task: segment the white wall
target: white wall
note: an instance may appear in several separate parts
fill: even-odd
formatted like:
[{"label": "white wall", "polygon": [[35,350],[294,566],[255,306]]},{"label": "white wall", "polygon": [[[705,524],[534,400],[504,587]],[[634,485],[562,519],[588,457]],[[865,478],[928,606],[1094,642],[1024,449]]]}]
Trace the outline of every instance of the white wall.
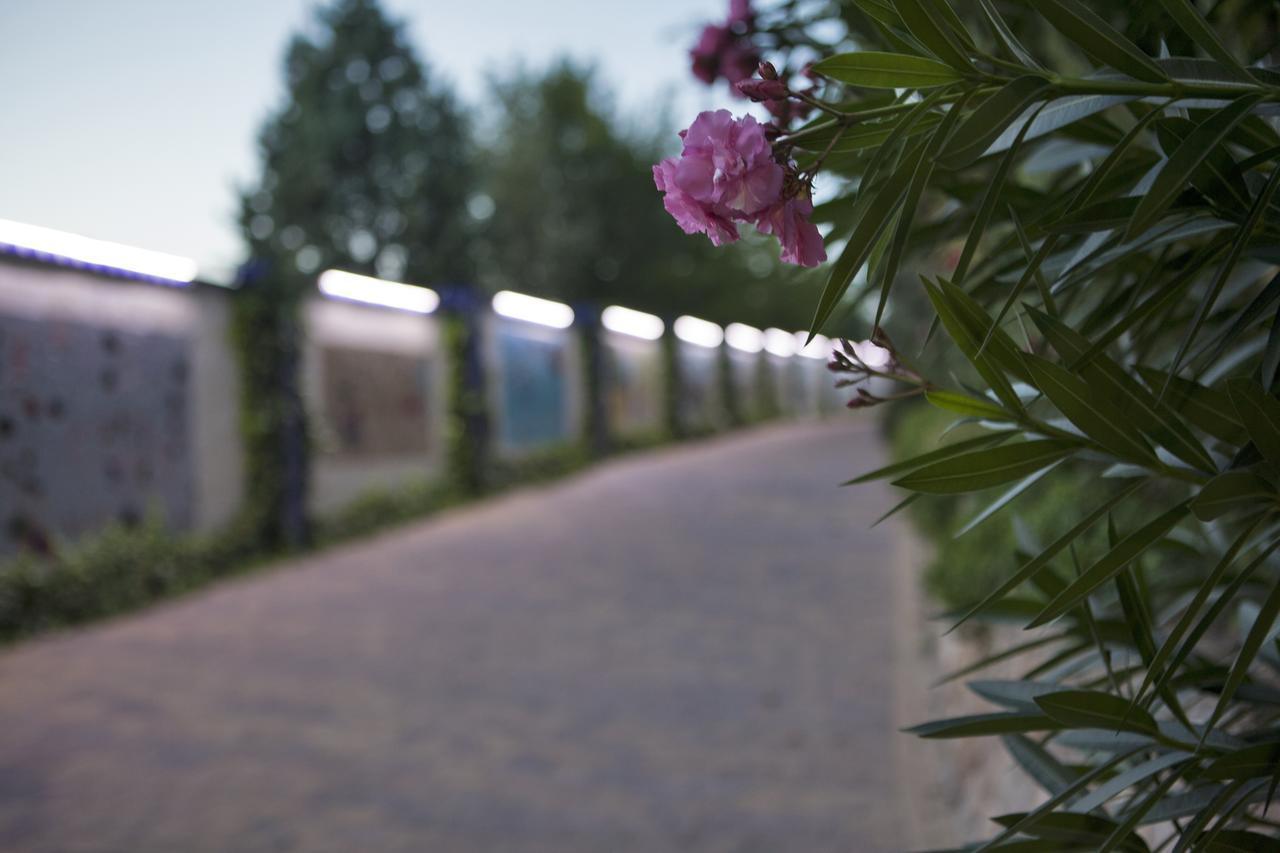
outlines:
[{"label": "white wall", "polygon": [[[442,351],[440,322],[436,318],[390,308],[316,297],[303,305],[305,343],[303,353],[302,386],[316,441],[312,460],[310,508],[317,513],[333,512],[370,490],[400,488],[440,474],[444,465],[445,429],[447,422],[448,376]],[[375,457],[342,457],[326,452],[324,440],[325,416],[322,390],[324,378],[320,352],[324,345],[404,355],[427,360],[429,374],[427,408],[429,438],[426,453],[406,453]]]},{"label": "white wall", "polygon": [[209,531],[230,519],[241,498],[244,465],[238,426],[239,391],[236,368],[226,343],[228,300],[226,294],[213,287],[197,285],[178,287],[113,277],[94,272],[0,256],[0,314],[45,322],[70,322],[98,328],[142,333],[159,332],[186,339],[190,358],[188,423],[193,507],[193,527]]}]

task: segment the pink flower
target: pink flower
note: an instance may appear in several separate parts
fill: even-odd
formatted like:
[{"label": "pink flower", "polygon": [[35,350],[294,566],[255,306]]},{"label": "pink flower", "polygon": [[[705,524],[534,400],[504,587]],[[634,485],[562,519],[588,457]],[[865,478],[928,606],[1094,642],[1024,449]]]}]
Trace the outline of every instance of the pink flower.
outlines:
[{"label": "pink flower", "polygon": [[709,86],[720,76],[725,77],[731,84],[750,77],[754,73],[759,61],[759,54],[749,39],[733,32],[729,26],[708,25],[703,30],[698,42],[690,52],[693,74]]},{"label": "pink flower", "polygon": [[[655,185],[664,195],[664,207],[687,234],[704,233],[717,246],[738,240],[737,221],[752,221],[760,232],[777,236],[782,247],[781,258],[786,263],[815,267],[826,258],[821,235],[809,219],[813,211],[809,187],[790,165],[785,167],[776,160],[766,128],[749,115],[736,120],[727,110],[701,113],[688,129],[679,133],[684,143],[680,158],[667,158],[653,168]],[[784,197],[784,184],[790,188]]]},{"label": "pink flower", "polygon": [[809,191],[805,189],[799,195],[780,201],[758,215],[755,221],[757,229],[763,233],[772,234],[778,238],[781,245],[781,261],[813,268],[827,259],[821,236],[817,228],[808,218],[812,214],[813,208]]},{"label": "pink flower", "polygon": [[653,168],[654,181],[658,189],[664,193],[664,207],[686,234],[705,233],[714,245],[718,246],[737,241],[739,236],[736,226],[728,217],[717,212],[710,206],[704,205],[679,188],[676,182],[677,162],[675,158],[667,158]]},{"label": "pink flower", "polygon": [[731,27],[740,24],[746,28],[751,28],[754,24],[755,14],[751,7],[751,0],[730,0],[730,9],[727,24]]},{"label": "pink flower", "polygon": [[702,204],[725,209],[740,218],[748,218],[779,201],[785,172],[774,158],[764,127],[750,115],[736,120],[728,110],[701,113],[682,135],[684,146],[676,171],[676,185]]}]

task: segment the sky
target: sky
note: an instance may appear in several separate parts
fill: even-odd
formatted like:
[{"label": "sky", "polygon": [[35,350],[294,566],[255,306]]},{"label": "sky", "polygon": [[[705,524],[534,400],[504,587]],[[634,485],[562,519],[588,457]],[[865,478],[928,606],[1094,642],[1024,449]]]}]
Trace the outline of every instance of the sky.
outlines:
[{"label": "sky", "polygon": [[[258,126],[283,96],[282,57],[290,34],[308,25],[315,1],[299,0],[0,0],[0,217],[195,258],[203,279],[225,280],[242,255],[234,219],[236,187],[252,180],[257,171],[255,139]],[[644,4],[605,0],[463,0],[383,0],[388,13],[406,21],[413,43],[435,72],[449,80],[467,104],[480,104],[487,74],[507,71],[522,63],[537,69],[562,54],[595,63],[622,111],[633,117],[668,107],[675,120],[730,102],[725,89],[706,89],[689,76],[687,52],[701,24],[724,17],[728,0],[648,0]]]}]

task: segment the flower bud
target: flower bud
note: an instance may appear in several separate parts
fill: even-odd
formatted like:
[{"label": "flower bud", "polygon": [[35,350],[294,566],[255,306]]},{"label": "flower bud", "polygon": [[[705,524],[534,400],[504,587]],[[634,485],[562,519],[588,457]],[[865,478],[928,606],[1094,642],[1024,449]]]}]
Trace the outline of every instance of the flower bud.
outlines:
[{"label": "flower bud", "polygon": [[760,78],[764,80],[774,81],[778,79],[778,73],[774,65],[768,61],[762,61],[757,69],[757,73]]},{"label": "flower bud", "polygon": [[751,100],[757,102],[786,99],[791,95],[787,86],[779,80],[763,80],[745,80],[736,84],[737,91]]}]

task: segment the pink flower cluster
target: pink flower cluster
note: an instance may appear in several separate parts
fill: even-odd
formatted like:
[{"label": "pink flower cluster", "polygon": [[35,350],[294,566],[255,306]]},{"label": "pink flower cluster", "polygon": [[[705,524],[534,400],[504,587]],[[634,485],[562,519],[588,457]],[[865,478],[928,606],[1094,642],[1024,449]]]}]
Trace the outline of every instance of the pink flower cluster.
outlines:
[{"label": "pink flower cluster", "polygon": [[687,234],[704,233],[717,246],[739,240],[736,222],[752,222],[761,232],[777,236],[782,248],[781,257],[784,262],[812,267],[827,259],[820,234],[809,218],[813,210],[809,186],[776,160],[764,127],[751,116],[736,119],[726,110],[701,113],[687,130],[681,132],[684,147],[679,158],[667,158],[653,168],[655,184],[664,195],[664,207]]},{"label": "pink flower cluster", "polygon": [[703,30],[698,42],[690,51],[693,75],[710,86],[721,76],[733,84],[751,76],[759,61],[759,54],[749,36],[754,26],[755,15],[748,0],[731,0],[729,16],[724,25],[707,25]]}]

